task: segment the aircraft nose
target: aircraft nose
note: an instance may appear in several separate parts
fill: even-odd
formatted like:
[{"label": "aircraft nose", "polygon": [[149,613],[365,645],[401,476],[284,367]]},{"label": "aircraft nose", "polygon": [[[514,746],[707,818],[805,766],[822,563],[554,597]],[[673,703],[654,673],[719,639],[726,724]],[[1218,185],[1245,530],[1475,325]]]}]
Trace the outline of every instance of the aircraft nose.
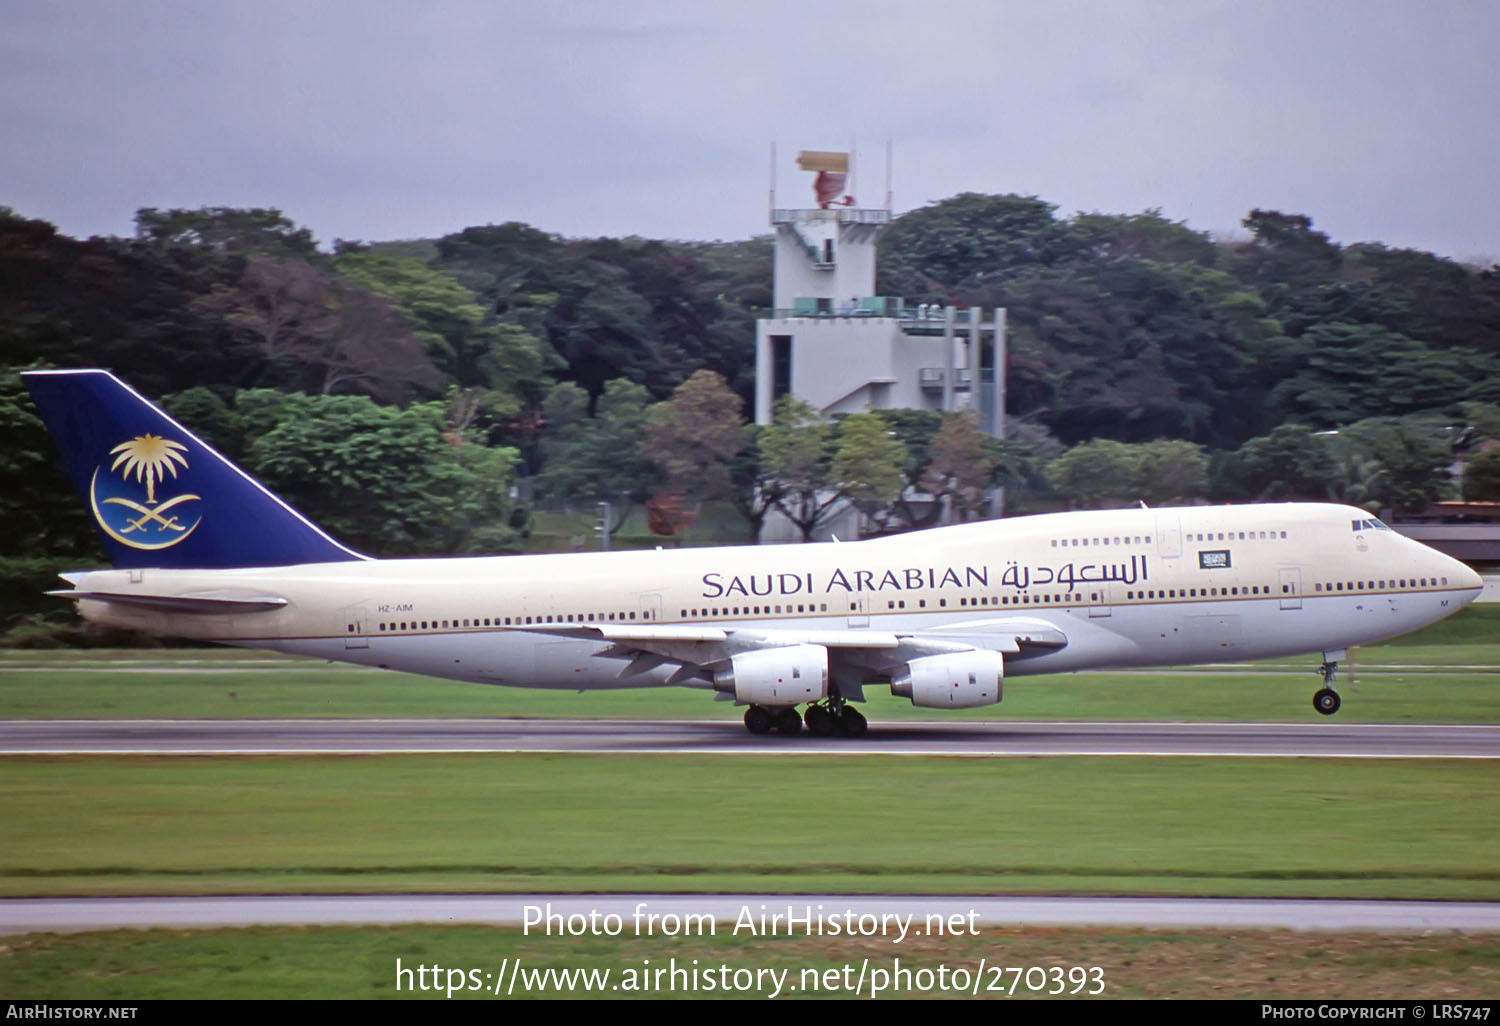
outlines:
[{"label": "aircraft nose", "polygon": [[1461,562],[1451,557],[1446,557],[1449,565],[1449,577],[1463,594],[1460,599],[1465,603],[1472,602],[1479,595],[1483,588],[1483,580],[1478,572]]}]

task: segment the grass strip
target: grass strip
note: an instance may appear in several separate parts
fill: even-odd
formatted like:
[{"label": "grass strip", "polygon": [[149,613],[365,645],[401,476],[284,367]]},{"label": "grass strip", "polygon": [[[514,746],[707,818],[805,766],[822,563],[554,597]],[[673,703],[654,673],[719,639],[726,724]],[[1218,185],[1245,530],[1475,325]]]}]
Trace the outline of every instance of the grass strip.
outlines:
[{"label": "grass strip", "polygon": [[348,757],[63,757],[0,760],[1,890],[7,895],[325,891],[717,890],[1006,893],[1019,892],[1500,899],[1493,841],[1500,805],[1492,767],[1482,762],[1095,758],[976,760],[851,757],[725,761],[692,756],[495,755]]}]

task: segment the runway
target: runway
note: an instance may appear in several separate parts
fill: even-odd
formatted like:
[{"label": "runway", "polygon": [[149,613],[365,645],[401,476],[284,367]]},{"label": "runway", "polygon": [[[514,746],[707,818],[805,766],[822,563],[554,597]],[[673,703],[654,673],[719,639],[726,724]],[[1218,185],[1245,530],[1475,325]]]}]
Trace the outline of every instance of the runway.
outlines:
[{"label": "runway", "polygon": [[1059,756],[1179,756],[1500,759],[1500,726],[1466,724],[1021,722],[999,721],[893,721],[873,723],[867,736],[858,739],[748,734],[738,721],[495,719],[51,720],[0,722],[0,755],[107,754],[193,755],[473,753],[527,752],[550,753],[750,755],[882,755],[980,757]]},{"label": "runway", "polygon": [[730,934],[735,921],[777,913],[813,920],[871,916],[890,925],[909,915],[912,935],[919,936],[931,915],[952,924],[958,916],[967,929],[1027,926],[1082,926],[1195,929],[1283,929],[1309,931],[1423,932],[1427,931],[1500,932],[1500,903],[1299,899],[1229,899],[759,894],[516,894],[512,895],[326,895],[194,897],[50,898],[0,900],[0,934],[140,928],[198,929],[260,925],[383,925],[417,923],[517,926],[560,915],[552,935],[561,935],[569,916],[619,917],[625,934],[654,914],[659,917],[653,933],[664,935],[671,918],[700,917],[717,923],[716,934]]}]

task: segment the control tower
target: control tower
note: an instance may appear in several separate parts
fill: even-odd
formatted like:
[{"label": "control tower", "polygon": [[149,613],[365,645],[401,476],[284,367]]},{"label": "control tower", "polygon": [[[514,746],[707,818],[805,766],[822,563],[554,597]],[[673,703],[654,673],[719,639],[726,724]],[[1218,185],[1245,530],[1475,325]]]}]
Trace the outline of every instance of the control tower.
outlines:
[{"label": "control tower", "polygon": [[[978,309],[960,310],[934,305],[908,306],[901,298],[875,295],[878,239],[891,222],[891,209],[860,207],[845,190],[851,168],[849,153],[804,150],[798,157],[799,169],[813,174],[814,207],[783,209],[773,203],[769,219],[775,231],[773,312],[757,324],[756,424],[770,423],[774,401],[790,392],[807,401],[823,416],[868,409],[905,408],[943,411],[976,408],[983,430],[999,435],[992,411],[1003,408],[1002,381],[995,381],[991,368],[1004,365],[1004,313],[997,310],[987,323]],[[982,342],[991,341],[988,361]]]}]

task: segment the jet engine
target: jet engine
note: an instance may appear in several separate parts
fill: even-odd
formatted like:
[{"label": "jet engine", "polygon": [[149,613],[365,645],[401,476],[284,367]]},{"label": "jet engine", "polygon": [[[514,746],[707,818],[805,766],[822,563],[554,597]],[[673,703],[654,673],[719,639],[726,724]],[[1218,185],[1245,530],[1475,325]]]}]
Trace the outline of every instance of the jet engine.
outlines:
[{"label": "jet engine", "polygon": [[971,708],[998,703],[1002,696],[1003,658],[1001,653],[992,651],[974,651],[923,657],[910,660],[906,665],[906,671],[893,677],[891,687],[892,695],[909,698],[914,706],[938,708]]},{"label": "jet engine", "polygon": [[820,645],[802,644],[756,650],[733,655],[729,669],[715,674],[714,685],[716,690],[733,694],[739,703],[771,707],[793,706],[800,703],[822,701],[828,694],[828,650]]}]

